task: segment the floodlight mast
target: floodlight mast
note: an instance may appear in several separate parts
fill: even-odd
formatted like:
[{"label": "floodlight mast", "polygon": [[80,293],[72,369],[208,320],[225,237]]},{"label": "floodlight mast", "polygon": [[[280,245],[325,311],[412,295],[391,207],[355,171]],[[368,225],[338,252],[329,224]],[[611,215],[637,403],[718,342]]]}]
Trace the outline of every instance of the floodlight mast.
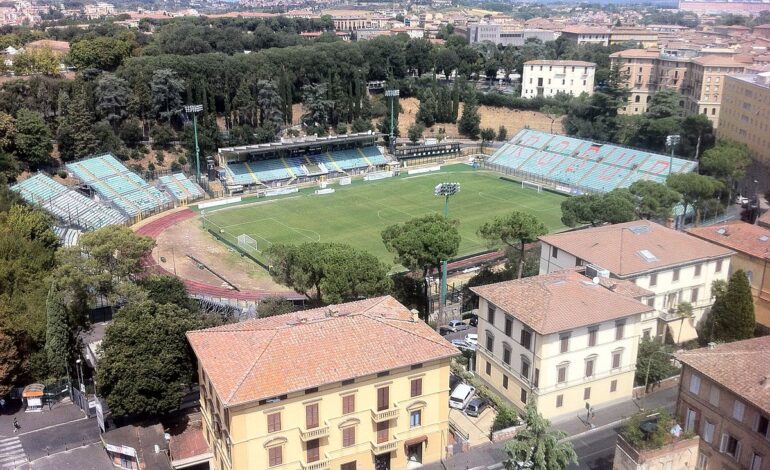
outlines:
[{"label": "floodlight mast", "polygon": [[389,144],[389,148],[392,156],[395,152],[395,147],[394,124],[394,108],[395,98],[400,95],[400,90],[396,89],[385,89],[385,96],[390,98],[391,103],[390,116],[390,125]]},{"label": "floodlight mast", "polygon": [[[445,198],[444,217],[448,219],[448,207],[449,197],[457,194],[460,190],[460,183],[456,182],[447,182],[443,183],[440,183],[434,187],[434,196],[442,196]],[[443,309],[446,303],[447,283],[447,260],[442,260],[442,271],[440,291],[440,309]]]},{"label": "floodlight mast", "polygon": [[[666,144],[670,149],[670,158],[668,172],[668,176],[670,176],[672,172],[673,161],[674,151],[676,147],[681,141],[681,135],[668,135],[666,138]],[[697,160],[697,153],[696,158]]]},{"label": "floodlight mast", "polygon": [[197,130],[197,113],[202,112],[203,106],[199,104],[193,104],[189,105],[185,105],[184,108],[186,113],[193,115],[194,137],[195,148],[196,166],[196,180],[199,185],[201,183],[199,149],[198,137]]}]

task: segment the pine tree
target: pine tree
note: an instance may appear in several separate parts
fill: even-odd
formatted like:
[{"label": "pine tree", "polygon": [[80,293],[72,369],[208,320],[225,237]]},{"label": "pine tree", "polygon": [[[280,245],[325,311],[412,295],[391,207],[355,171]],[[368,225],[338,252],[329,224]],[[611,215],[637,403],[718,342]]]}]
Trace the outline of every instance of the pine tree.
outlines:
[{"label": "pine tree", "polygon": [[60,376],[64,374],[72,354],[74,342],[67,320],[67,315],[66,306],[61,294],[55,285],[52,285],[49,291],[46,303],[47,317],[47,325],[45,350],[49,365],[53,372]]},{"label": "pine tree", "polygon": [[429,89],[424,92],[423,98],[420,101],[419,109],[416,117],[417,121],[421,121],[425,126],[430,127],[437,122],[437,105],[435,97],[432,91]]},{"label": "pine tree", "polygon": [[756,321],[750,284],[744,270],[738,270],[731,276],[724,294],[717,296],[710,314],[712,316],[711,325],[713,332],[711,339],[716,341],[729,342],[751,338],[754,334]]},{"label": "pine tree", "polygon": [[469,92],[464,101],[463,111],[458,124],[458,131],[469,138],[474,139],[478,138],[480,131],[480,117],[475,92]]},{"label": "pine tree", "polygon": [[93,131],[94,117],[87,105],[85,89],[81,88],[76,91],[71,100],[68,111],[69,116],[67,120],[67,126],[71,132],[72,146],[72,152],[76,158],[81,158],[90,155],[98,149],[99,143]]}]

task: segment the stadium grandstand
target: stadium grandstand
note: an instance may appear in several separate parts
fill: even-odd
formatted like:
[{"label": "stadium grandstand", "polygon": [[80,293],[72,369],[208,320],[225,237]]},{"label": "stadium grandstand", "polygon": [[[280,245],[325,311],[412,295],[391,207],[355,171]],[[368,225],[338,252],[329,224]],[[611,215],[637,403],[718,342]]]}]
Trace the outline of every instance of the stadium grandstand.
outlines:
[{"label": "stadium grandstand", "polygon": [[85,230],[95,230],[108,225],[123,224],[126,220],[126,216],[119,211],[93,200],[41,173],[38,173],[17,184],[11,186],[11,190],[18,192],[26,202],[40,206],[54,216],[64,226],[75,227]]},{"label": "stadium grandstand", "polygon": [[422,164],[441,159],[452,158],[460,155],[460,144],[455,142],[429,143],[428,142],[436,139],[426,139],[426,144],[417,146],[407,146],[395,149],[394,155],[399,161],[406,162],[405,164],[410,165]]},{"label": "stadium grandstand", "polygon": [[137,220],[171,206],[172,202],[168,196],[157,188],[152,186],[136,174],[132,172],[111,154],[102,155],[66,164],[67,169],[84,185],[94,190],[99,196],[101,200],[109,202],[131,218]]},{"label": "stadium grandstand", "polygon": [[637,180],[649,180],[663,183],[669,174],[689,172],[696,170],[696,162],[635,149],[584,140],[527,129],[523,129],[490,156],[485,163],[487,167],[513,176],[523,181],[547,185],[557,190],[573,194],[609,192],[614,189],[627,187]]},{"label": "stadium grandstand", "polygon": [[314,179],[324,180],[328,177],[353,175],[381,168],[391,162],[376,144],[380,134],[370,132],[322,137],[313,136],[291,139],[283,139],[279,142],[219,149],[217,175],[230,192],[245,188],[266,188],[310,181]]},{"label": "stadium grandstand", "polygon": [[171,197],[181,204],[185,204],[203,198],[204,194],[202,189],[185,175],[181,172],[159,177],[159,187],[167,191]]}]

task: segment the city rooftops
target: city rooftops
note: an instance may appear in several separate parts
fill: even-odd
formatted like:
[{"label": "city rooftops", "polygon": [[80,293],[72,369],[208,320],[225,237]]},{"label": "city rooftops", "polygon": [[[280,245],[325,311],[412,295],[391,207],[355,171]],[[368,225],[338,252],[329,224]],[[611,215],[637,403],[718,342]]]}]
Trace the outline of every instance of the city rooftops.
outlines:
[{"label": "city rooftops", "polygon": [[540,240],[585,261],[608,270],[614,275],[621,278],[659,270],[664,268],[730,256],[734,252],[723,247],[646,220],[639,220],[630,222],[542,236]]},{"label": "city rooftops", "polygon": [[551,334],[579,327],[622,318],[653,311],[655,309],[628,296],[615,292],[610,288],[595,282],[572,269],[553,273],[481,286],[471,287],[472,291],[489,302],[515,317],[540,334]]},{"label": "city rooftops", "polygon": [[762,87],[766,88],[770,88],[770,72],[761,72],[763,73],[755,74],[744,73],[742,74],[732,74],[725,77],[728,79],[733,79],[742,81],[753,85]]},{"label": "city rooftops", "polygon": [[731,221],[724,224],[692,228],[687,230],[688,233],[696,237],[715,243],[756,258],[766,259],[770,258],[770,230],[759,226],[750,224],[740,221]]},{"label": "city rooftops", "polygon": [[187,332],[187,337],[201,365],[222,403],[227,407],[254,402],[333,383],[379,373],[402,367],[449,358],[459,354],[458,350],[422,321],[415,319],[410,311],[391,296],[375,298],[220,326],[210,329]]},{"label": "city rooftops", "polygon": [[583,61],[573,60],[532,60],[524,63],[524,65],[536,65],[559,66],[571,66],[590,67],[594,67],[597,65],[595,63]]},{"label": "city rooftops", "polygon": [[699,373],[757,407],[765,413],[770,412],[770,335],[756,338],[687,351],[683,351],[676,354],[677,360],[689,366]]},{"label": "city rooftops", "polygon": [[715,55],[705,55],[691,59],[693,63],[705,66],[717,66],[744,67],[746,64],[736,61],[733,56]]},{"label": "city rooftops", "polygon": [[617,52],[610,54],[610,58],[658,58],[660,55],[660,51],[656,48],[649,48],[647,49],[629,49]]},{"label": "city rooftops", "polygon": [[608,27],[594,26],[572,25],[574,26],[568,26],[563,29],[561,33],[576,34],[598,34],[609,35],[610,31]]}]

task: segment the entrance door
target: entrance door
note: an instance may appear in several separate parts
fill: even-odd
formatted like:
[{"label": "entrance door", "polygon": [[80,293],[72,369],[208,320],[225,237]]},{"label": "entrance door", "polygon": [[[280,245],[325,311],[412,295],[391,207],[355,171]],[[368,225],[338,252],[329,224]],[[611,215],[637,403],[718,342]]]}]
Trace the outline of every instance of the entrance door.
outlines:
[{"label": "entrance door", "polygon": [[391,463],[391,453],[384,454],[375,456],[375,470],[390,470],[391,468],[390,461]]},{"label": "entrance door", "polygon": [[419,443],[407,447],[407,470],[410,470],[422,466],[422,456],[423,444]]}]

